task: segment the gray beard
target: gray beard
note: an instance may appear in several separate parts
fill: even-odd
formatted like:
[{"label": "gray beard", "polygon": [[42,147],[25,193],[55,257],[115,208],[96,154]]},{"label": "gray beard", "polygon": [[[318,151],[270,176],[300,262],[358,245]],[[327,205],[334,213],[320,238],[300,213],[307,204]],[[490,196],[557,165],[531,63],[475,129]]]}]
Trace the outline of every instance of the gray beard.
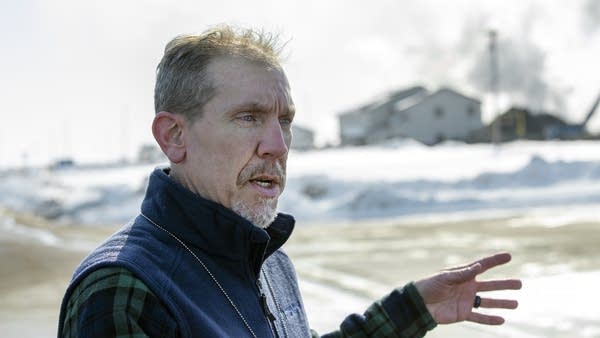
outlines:
[{"label": "gray beard", "polygon": [[255,225],[262,228],[266,228],[273,222],[277,215],[276,204],[277,203],[276,199],[260,199],[257,207],[252,208],[248,206],[242,202],[233,202],[232,210],[242,217],[246,219]]}]

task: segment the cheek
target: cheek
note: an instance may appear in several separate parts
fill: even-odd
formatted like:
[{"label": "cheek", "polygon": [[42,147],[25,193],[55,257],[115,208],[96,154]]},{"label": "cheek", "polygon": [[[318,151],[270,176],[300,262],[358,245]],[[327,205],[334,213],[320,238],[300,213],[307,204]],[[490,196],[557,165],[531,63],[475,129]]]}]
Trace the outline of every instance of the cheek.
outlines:
[{"label": "cheek", "polygon": [[232,145],[227,151],[227,156],[222,159],[221,168],[218,169],[221,170],[222,176],[227,176],[226,179],[232,182],[237,185],[238,181],[243,174],[242,173],[250,167],[253,162],[253,152],[249,151],[244,151],[237,146]]},{"label": "cheek", "polygon": [[220,178],[221,182],[213,182],[223,187],[227,186],[231,187],[233,185],[237,186],[238,179],[245,168],[249,167],[255,158],[256,151],[258,144],[257,140],[258,136],[246,130],[229,130],[226,135],[221,134],[216,137],[219,141],[212,144],[211,150],[213,163],[209,165],[218,172],[217,176]]}]

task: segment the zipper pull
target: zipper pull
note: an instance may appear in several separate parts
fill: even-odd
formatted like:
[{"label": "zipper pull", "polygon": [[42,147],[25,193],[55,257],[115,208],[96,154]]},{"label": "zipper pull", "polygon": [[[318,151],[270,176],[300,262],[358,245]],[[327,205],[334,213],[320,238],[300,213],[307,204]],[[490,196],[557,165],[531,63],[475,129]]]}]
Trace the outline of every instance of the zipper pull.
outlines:
[{"label": "zipper pull", "polygon": [[273,322],[277,319],[276,318],[270,310],[268,306],[266,295],[263,293],[262,284],[260,280],[261,279],[257,279],[257,286],[260,292],[260,301],[262,308],[263,306],[263,311],[267,318],[272,322]]},{"label": "zipper pull", "polygon": [[265,313],[265,314],[270,321],[273,322],[277,319],[276,318],[270,310],[267,303],[267,299],[265,295],[261,293],[260,297],[263,308],[263,310]]}]

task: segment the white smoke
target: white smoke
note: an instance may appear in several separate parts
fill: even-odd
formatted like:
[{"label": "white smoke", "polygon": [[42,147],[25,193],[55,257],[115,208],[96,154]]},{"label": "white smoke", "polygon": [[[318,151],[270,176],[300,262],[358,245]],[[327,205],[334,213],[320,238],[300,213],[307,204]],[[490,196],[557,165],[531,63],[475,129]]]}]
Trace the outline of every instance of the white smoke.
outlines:
[{"label": "white smoke", "polygon": [[[498,74],[497,87],[499,94],[508,97],[512,105],[524,106],[536,111],[561,112],[565,110],[564,96],[567,92],[566,88],[561,87],[560,84],[549,81],[546,76],[546,53],[530,39],[521,39],[505,36],[499,36],[496,45],[496,54]],[[487,45],[478,51],[474,57],[472,67],[468,75],[468,80],[474,87],[483,92],[489,92],[491,88],[491,58],[489,49]]]},{"label": "white smoke", "polygon": [[596,0],[587,0],[584,5],[582,9],[582,22],[583,28],[588,34],[592,34],[596,32],[596,31],[600,26],[600,1]]}]

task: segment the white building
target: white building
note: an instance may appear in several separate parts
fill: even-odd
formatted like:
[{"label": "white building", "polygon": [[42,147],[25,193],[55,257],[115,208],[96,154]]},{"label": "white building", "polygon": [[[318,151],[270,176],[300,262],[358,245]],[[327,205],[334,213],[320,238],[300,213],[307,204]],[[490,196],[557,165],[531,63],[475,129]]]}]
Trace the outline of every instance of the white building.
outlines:
[{"label": "white building", "polygon": [[293,149],[304,150],[312,149],[314,146],[314,132],[310,129],[299,126],[292,124],[292,142],[291,146]]},{"label": "white building", "polygon": [[168,162],[167,158],[157,145],[153,144],[145,144],[140,147],[138,151],[137,158],[138,163],[159,163]]},{"label": "white building", "polygon": [[481,104],[478,100],[470,98],[450,89],[444,88],[430,94],[424,87],[414,87],[407,90],[399,91],[383,97],[358,109],[340,115],[340,133],[342,145],[351,144],[355,145],[376,143],[390,138],[412,138],[426,144],[433,144],[448,139],[465,140],[471,132],[482,127],[481,112]]}]

